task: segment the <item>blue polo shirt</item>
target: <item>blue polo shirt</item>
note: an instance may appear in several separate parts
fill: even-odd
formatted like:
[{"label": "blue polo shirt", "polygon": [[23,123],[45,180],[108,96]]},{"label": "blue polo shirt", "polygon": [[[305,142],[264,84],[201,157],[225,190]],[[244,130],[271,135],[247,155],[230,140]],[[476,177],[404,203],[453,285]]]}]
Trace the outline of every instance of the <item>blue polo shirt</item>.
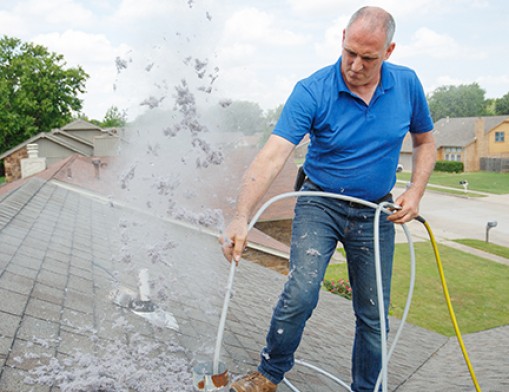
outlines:
[{"label": "blue polo shirt", "polygon": [[384,62],[381,71],[381,80],[369,105],[348,89],[340,71],[341,57],[336,64],[323,68],[307,78],[298,82],[286,103],[273,133],[286,139],[296,145],[309,133],[310,141],[304,165],[304,170],[311,181],[325,191],[357,197],[370,201],[378,200],[390,192],[396,181],[396,171],[402,142],[407,132],[420,133],[432,131],[433,124],[422,86],[415,72],[408,68]]}]

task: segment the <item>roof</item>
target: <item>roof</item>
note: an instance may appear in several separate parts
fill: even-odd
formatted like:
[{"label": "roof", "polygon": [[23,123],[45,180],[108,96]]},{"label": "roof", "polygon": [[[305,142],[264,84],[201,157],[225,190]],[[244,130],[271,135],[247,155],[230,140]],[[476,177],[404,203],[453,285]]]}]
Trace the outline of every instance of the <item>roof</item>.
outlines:
[{"label": "roof", "polygon": [[[110,189],[93,188],[73,174],[93,165],[90,159],[81,157],[68,160],[58,168],[15,184],[7,191],[0,190],[0,353],[0,388],[1,392],[50,391],[50,384],[67,391],[99,390],[168,391],[192,391],[191,367],[198,361],[212,359],[229,266],[223,259],[213,230],[174,219],[122,198]],[[234,375],[251,370],[256,366],[272,310],[286,278],[273,270],[242,260],[235,277],[235,286],[226,324],[221,358]],[[462,391],[473,389],[456,340],[407,324],[389,367],[390,390],[405,392],[428,390]],[[296,356],[348,381],[354,322],[350,301],[324,291],[318,306],[308,324]],[[508,327],[463,336],[483,387],[487,390],[505,390],[509,388],[508,371],[505,349],[509,344]],[[138,291],[138,274],[143,268],[149,271],[152,300],[165,315],[172,315],[178,323],[179,332],[150,321],[121,306],[123,298]],[[302,391],[338,391],[338,386],[300,365],[286,376]],[[119,184],[107,174],[116,163],[108,162],[94,181]],[[396,331],[399,321],[391,317],[392,334]],[[124,192],[135,192],[128,185]],[[289,392],[284,385],[277,390]]]},{"label": "roof", "polygon": [[508,120],[509,116],[487,116],[485,117],[472,117],[450,118],[444,118],[435,123],[434,134],[437,147],[451,146],[464,147],[475,141],[475,121],[482,120],[484,124],[484,132],[487,133],[492,129],[504,121]]},{"label": "roof", "polygon": [[[482,119],[484,123],[484,132],[487,133],[502,122],[509,120],[509,116],[486,116],[484,117],[472,117],[450,118],[443,118],[436,122],[433,132],[437,149],[438,148],[443,147],[464,147],[475,141],[475,123],[478,119]],[[410,135],[407,134],[403,142],[401,152],[404,153],[412,153],[412,141]]]},{"label": "roof", "polygon": [[[76,153],[87,156],[90,156],[88,150],[93,147],[93,144],[86,140],[70,133],[67,131],[73,131],[77,130],[84,131],[99,131],[108,133],[99,127],[80,119],[78,119],[66,125],[60,129],[55,129],[50,132],[42,132],[35,135],[23,142],[0,155],[0,160],[5,158],[14,152],[24,147],[28,144],[35,143],[39,140],[44,138],[69,150]],[[90,147],[88,148],[80,148],[81,145]]]},{"label": "roof", "polygon": [[82,119],[77,119],[60,128],[65,131],[78,130],[91,130],[102,131],[104,130],[100,127],[84,120]]}]

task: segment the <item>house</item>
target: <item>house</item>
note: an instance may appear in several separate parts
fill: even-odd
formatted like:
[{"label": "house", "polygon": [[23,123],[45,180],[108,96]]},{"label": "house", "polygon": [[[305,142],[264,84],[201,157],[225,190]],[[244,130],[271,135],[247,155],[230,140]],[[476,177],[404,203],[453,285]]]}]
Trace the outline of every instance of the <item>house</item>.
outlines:
[{"label": "house", "polygon": [[[492,171],[509,171],[509,116],[487,116],[479,117],[443,118],[435,123],[434,135],[437,148],[437,160],[460,161],[464,163],[464,171],[477,171],[481,170]],[[411,170],[412,164],[412,144],[409,134],[404,141],[400,157],[400,163],[405,170]]]},{"label": "house", "polygon": [[51,132],[42,132],[34,136],[0,155],[0,160],[4,160],[6,182],[10,182],[18,179],[22,177],[22,160],[29,157],[28,150],[34,144],[38,150],[38,158],[44,159],[47,167],[74,154],[78,154],[86,157],[99,156],[115,155],[115,150],[119,139],[117,129],[111,129],[106,130],[83,120],[78,119],[61,128],[52,130]]}]

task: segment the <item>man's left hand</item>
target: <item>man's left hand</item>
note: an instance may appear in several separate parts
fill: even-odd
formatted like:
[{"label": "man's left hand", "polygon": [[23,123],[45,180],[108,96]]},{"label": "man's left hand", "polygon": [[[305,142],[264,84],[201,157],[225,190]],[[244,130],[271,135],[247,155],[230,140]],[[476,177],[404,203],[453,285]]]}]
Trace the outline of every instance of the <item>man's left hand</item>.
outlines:
[{"label": "man's left hand", "polygon": [[419,215],[419,203],[421,198],[418,192],[414,192],[411,188],[406,191],[400,196],[396,199],[395,204],[400,206],[402,208],[397,210],[392,214],[386,218],[394,223],[401,224],[409,222],[414,219]]}]

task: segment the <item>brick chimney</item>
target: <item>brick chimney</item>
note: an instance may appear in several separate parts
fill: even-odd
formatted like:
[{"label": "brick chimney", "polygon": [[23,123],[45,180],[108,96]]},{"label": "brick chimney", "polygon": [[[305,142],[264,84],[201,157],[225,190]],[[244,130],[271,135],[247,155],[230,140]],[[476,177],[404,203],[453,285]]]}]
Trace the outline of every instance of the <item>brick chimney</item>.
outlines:
[{"label": "brick chimney", "polygon": [[26,148],[22,148],[16,151],[15,151],[4,159],[5,179],[7,183],[15,181],[21,178],[21,162],[20,164],[21,159],[28,158],[28,153]]}]

